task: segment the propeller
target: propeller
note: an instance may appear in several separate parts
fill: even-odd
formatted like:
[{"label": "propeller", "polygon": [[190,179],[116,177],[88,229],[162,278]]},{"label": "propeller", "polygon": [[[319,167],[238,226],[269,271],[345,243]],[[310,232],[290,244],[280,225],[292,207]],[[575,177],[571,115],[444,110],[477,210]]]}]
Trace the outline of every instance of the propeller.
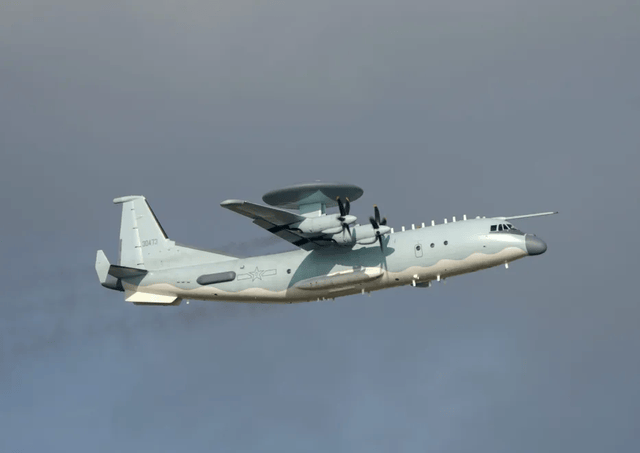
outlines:
[{"label": "propeller", "polygon": [[374,205],[374,216],[369,218],[371,224],[375,232],[376,238],[379,242],[381,251],[385,251],[384,250],[382,239],[383,235],[380,231],[380,225],[387,225],[387,219],[388,218],[384,217],[381,222],[380,217],[380,213],[377,205]]},{"label": "propeller", "polygon": [[351,234],[349,224],[345,221],[347,216],[349,215],[350,209],[350,201],[348,197],[345,198],[347,204],[344,204],[339,196],[336,199],[339,207],[340,215],[338,219],[341,223],[344,232],[345,228],[351,237]]},{"label": "propeller", "polygon": [[387,219],[388,218],[384,217],[381,222],[380,217],[380,213],[378,208],[377,205],[374,205],[374,209],[375,219],[376,223],[380,225],[386,225],[387,223]]}]

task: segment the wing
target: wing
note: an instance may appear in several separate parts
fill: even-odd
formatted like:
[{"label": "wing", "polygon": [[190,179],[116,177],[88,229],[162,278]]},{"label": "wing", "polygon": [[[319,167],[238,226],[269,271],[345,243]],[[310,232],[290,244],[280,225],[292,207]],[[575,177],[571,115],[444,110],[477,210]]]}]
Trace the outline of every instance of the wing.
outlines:
[{"label": "wing", "polygon": [[261,205],[245,201],[237,200],[227,200],[221,203],[221,206],[228,209],[250,218],[257,219],[261,219],[274,225],[281,226],[288,225],[299,222],[306,218],[285,210]]},{"label": "wing", "polygon": [[331,244],[332,241],[323,240],[323,235],[319,235],[314,237],[309,237],[295,230],[290,228],[290,225],[303,221],[306,217],[282,209],[265,206],[241,200],[227,200],[221,203],[222,207],[238,213],[244,216],[254,219],[253,223],[275,235],[305,250],[311,250]]}]

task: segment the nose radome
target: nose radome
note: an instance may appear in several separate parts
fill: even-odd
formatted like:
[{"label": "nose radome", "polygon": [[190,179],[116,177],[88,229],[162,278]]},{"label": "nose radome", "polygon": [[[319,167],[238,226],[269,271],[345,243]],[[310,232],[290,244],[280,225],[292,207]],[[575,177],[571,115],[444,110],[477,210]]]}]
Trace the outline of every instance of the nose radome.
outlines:
[{"label": "nose radome", "polygon": [[525,234],[525,244],[527,252],[531,256],[535,255],[539,255],[543,253],[547,250],[547,246],[545,242],[539,238],[534,235],[530,234]]}]

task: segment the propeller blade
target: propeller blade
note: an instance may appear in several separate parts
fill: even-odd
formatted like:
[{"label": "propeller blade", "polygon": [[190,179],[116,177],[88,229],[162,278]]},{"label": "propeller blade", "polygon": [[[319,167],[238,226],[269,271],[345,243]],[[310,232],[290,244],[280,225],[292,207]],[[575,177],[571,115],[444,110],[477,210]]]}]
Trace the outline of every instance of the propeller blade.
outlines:
[{"label": "propeller blade", "polygon": [[384,252],[383,235],[379,230],[380,225],[387,225],[387,218],[380,220],[380,213],[377,205],[374,205],[374,216],[369,218],[370,222],[373,227],[375,232],[376,238],[380,245],[381,251]]},{"label": "propeller blade", "polygon": [[346,215],[349,215],[350,211],[350,201],[348,197],[346,197],[346,204],[345,209]]},{"label": "propeller blade", "polygon": [[340,197],[337,197],[336,199],[337,201],[341,217],[343,217],[348,214],[347,213]]},{"label": "propeller blade", "polygon": [[350,228],[348,224],[344,223],[346,224],[343,224],[343,226],[347,231],[350,237],[351,235]]}]

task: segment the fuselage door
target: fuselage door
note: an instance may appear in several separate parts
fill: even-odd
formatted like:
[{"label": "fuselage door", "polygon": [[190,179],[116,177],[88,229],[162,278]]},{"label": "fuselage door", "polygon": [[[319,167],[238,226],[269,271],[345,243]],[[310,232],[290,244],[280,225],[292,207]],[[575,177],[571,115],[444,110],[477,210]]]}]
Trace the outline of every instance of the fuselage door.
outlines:
[{"label": "fuselage door", "polygon": [[418,243],[414,246],[414,250],[416,258],[421,258],[423,255],[423,248],[421,244],[419,243]]}]

